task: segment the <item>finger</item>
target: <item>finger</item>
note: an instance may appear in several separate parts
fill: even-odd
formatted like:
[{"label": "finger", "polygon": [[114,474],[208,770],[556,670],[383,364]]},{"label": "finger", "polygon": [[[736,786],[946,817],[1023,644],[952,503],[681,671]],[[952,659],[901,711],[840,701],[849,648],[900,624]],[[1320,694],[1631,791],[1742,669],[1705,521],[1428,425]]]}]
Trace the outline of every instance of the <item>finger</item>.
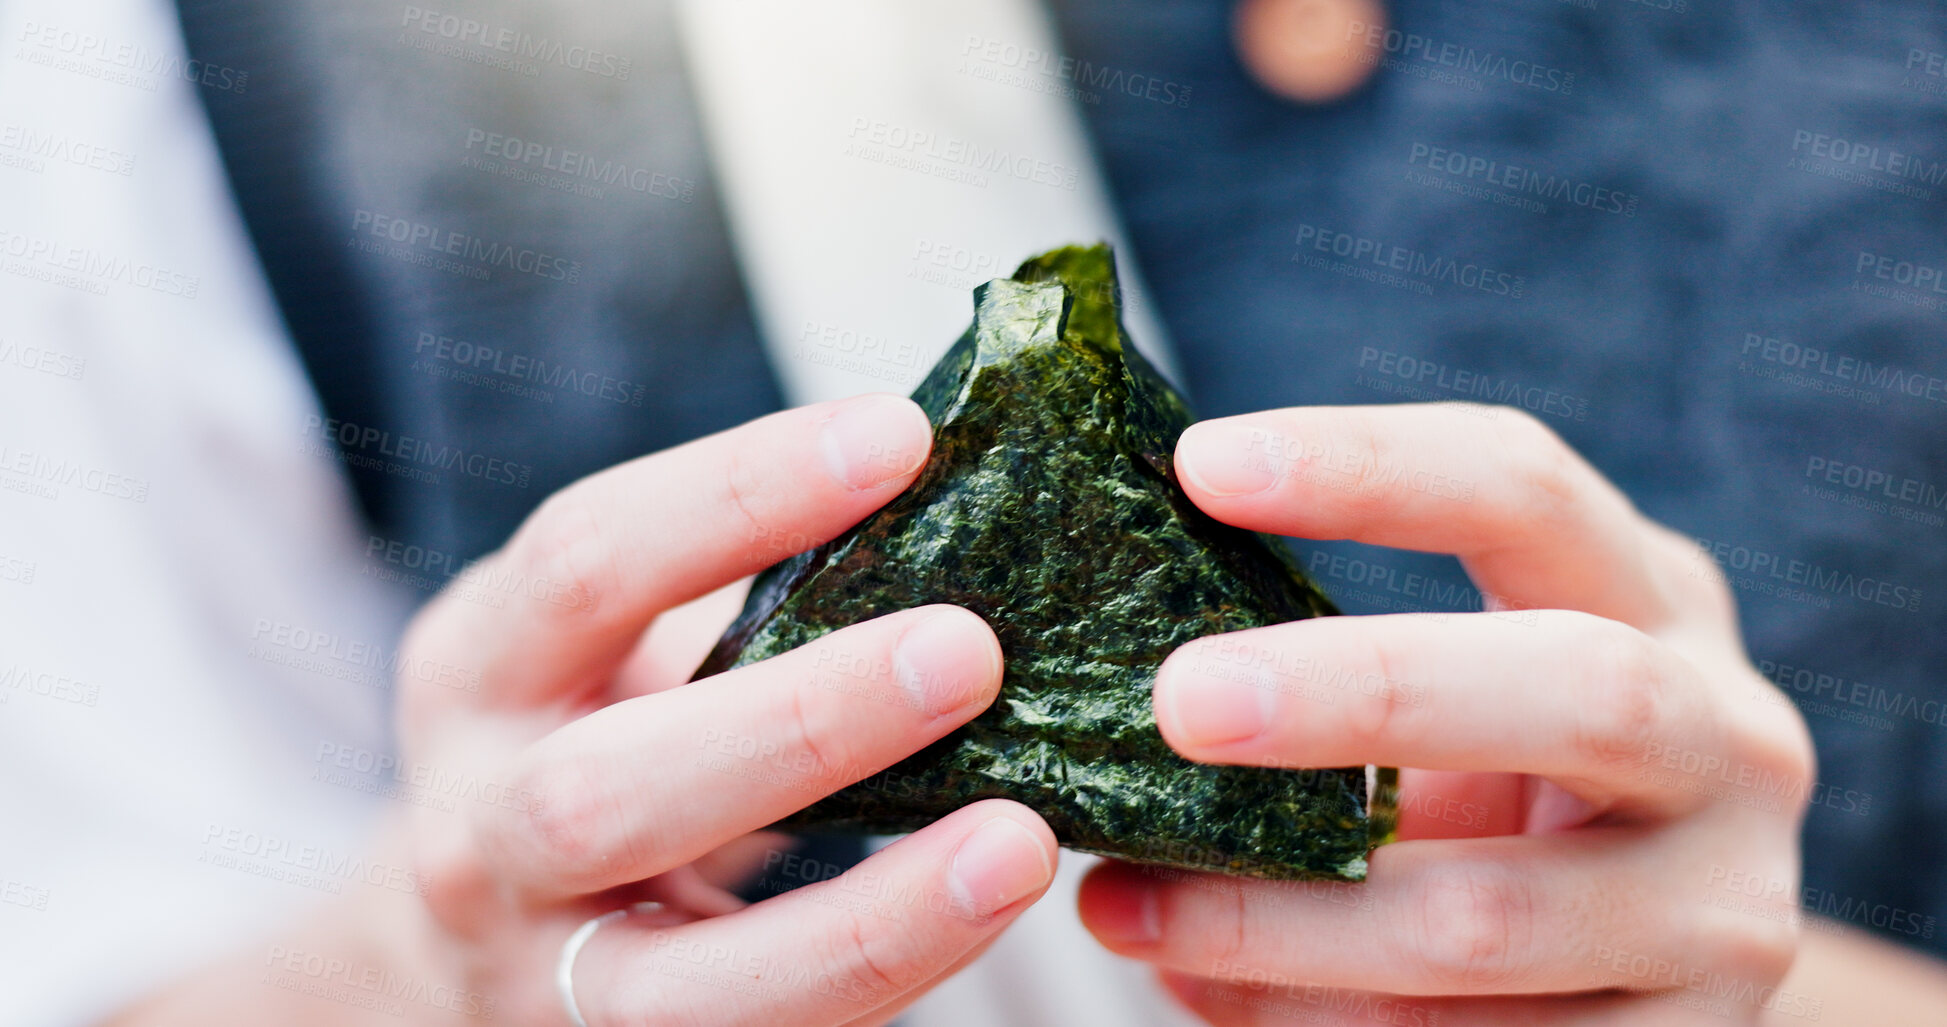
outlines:
[{"label": "finger", "polygon": [[774,863],[795,851],[797,840],[794,836],[777,831],[760,831],[732,840],[700,857],[692,863],[706,880],[723,889],[734,890],[752,882],[767,863]]},{"label": "finger", "polygon": [[956,975],[987,952],[999,938],[1001,932],[997,931],[983,939],[947,967],[921,983],[908,989],[896,999],[874,1010],[847,1027],[876,1027],[893,1022],[913,1004],[923,998],[937,986]]},{"label": "finger", "polygon": [[994,800],[971,805],[881,851],[840,877],[810,885],[730,915],[676,927],[629,927],[599,932],[583,951],[575,972],[577,1000],[591,1027],[648,1023],[706,1023],[714,1025],[841,1024],[869,1015],[944,971],[1019,915],[1050,883],[1058,853],[1052,833],[1036,814],[1016,803]]},{"label": "finger", "polygon": [[1650,995],[1612,992],[1558,996],[1469,998],[1404,996],[1353,990],[1319,982],[1268,975],[1240,975],[1237,979],[1216,980],[1164,970],[1164,985],[1190,1010],[1217,1027],[1285,1027],[1290,1024],[1325,1022],[1350,1027],[1357,1025],[1400,1027],[1634,1027],[1645,1024],[1667,1025],[1724,1024],[1734,1004],[1681,990]]},{"label": "finger", "polygon": [[1534,799],[1532,788],[1539,779],[1527,774],[1435,771],[1416,768],[1400,768],[1397,803],[1397,839],[1423,839],[1487,837],[1524,833],[1528,825],[1527,812]]},{"label": "finger", "polygon": [[[1677,600],[1717,588],[1692,578],[1694,546],[1672,548],[1667,531],[1654,530],[1618,490],[1534,418],[1511,408],[1443,403],[1391,406],[1290,408],[1201,422],[1183,433],[1175,454],[1183,486],[1198,506],[1220,520],[1246,528],[1313,539],[1339,539],[1458,555],[1481,590],[1519,608],[1579,609],[1649,629],[1696,605]],[[1715,616],[1727,598],[1710,606]]]},{"label": "finger", "polygon": [[1618,622],[1569,611],[1529,611],[1519,622],[1492,614],[1341,617],[1306,620],[1199,639],[1174,651],[1156,675],[1155,706],[1160,731],[1187,758],[1204,762],[1278,766],[1407,765],[1434,770],[1518,772],[1548,776],[1602,809],[1626,801],[1662,811],[1691,809],[1708,800],[1708,789],[1682,787],[1698,775],[1657,773],[1664,754],[1683,754],[1684,761],[1733,769],[1747,763],[1768,771],[1763,782],[1771,786],[1801,771],[1785,747],[1759,755],[1760,742],[1728,726],[1713,691],[1687,662],[1653,638]]},{"label": "finger", "polygon": [[617,670],[607,696],[611,702],[662,691],[688,683],[713,646],[737,616],[748,593],[750,581],[747,577],[660,613],[638,639],[633,651]]},{"label": "finger", "polygon": [[443,592],[416,621],[406,650],[416,659],[469,668],[479,673],[479,696],[487,702],[522,705],[565,694],[583,694],[607,679],[655,615],[838,535],[910,484],[930,450],[930,428],[918,406],[897,396],[873,395],[789,410],[606,470],[572,484],[543,502],[503,549],[466,571],[460,580],[505,593],[499,606],[463,600],[459,591]]},{"label": "finger", "polygon": [[1670,886],[1671,879],[1706,879],[1693,839],[1672,840],[1666,831],[1603,826],[1543,837],[1400,842],[1374,850],[1370,875],[1363,884],[1266,882],[1207,874],[1165,873],[1126,864],[1105,864],[1084,880],[1079,905],[1084,924],[1112,951],[1187,973],[1210,977],[1278,973],[1353,989],[1412,995],[1522,994],[1681,987],[1696,971],[1730,982],[1776,982],[1791,961],[1795,941],[1791,926],[1716,908]]},{"label": "finger", "polygon": [[591,893],[665,872],[903,759],[978,714],[998,693],[1002,671],[999,644],[983,620],[958,606],[932,606],[893,614],[831,633],[787,654],[660,693],[616,703],[562,727],[523,751],[509,775],[516,792],[538,797],[524,809],[478,803],[476,825],[481,853],[502,879],[548,895]]}]

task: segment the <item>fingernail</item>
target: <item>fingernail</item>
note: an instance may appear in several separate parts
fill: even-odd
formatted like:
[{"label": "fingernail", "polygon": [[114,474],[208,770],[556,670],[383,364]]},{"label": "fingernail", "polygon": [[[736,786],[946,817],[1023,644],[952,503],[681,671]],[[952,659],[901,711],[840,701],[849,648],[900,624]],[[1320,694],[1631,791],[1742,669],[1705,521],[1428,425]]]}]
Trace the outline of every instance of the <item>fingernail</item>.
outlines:
[{"label": "fingernail", "polygon": [[930,424],[914,402],[893,395],[876,394],[856,397],[841,404],[824,423],[819,446],[830,474],[847,488],[858,492],[910,474],[924,463],[930,444]]},{"label": "fingernail", "polygon": [[1042,843],[1024,826],[1008,817],[996,817],[983,824],[959,844],[949,867],[949,880],[955,902],[954,910],[981,919],[1041,888],[1051,879],[1053,869]]},{"label": "fingernail", "polygon": [[997,690],[1002,667],[992,635],[977,615],[962,609],[947,607],[931,611],[916,625],[905,632],[898,641],[894,655],[894,674],[911,707],[935,716],[944,715],[991,696]]},{"label": "fingernail", "polygon": [[1177,448],[1178,466],[1189,481],[1205,492],[1218,496],[1237,496],[1259,493],[1272,488],[1278,477],[1279,455],[1273,443],[1278,436],[1233,418],[1195,423],[1181,435]]},{"label": "fingernail", "polygon": [[1145,945],[1157,942],[1162,936],[1158,892],[1146,882],[1125,879],[1116,884],[1104,897],[1090,904],[1088,926],[1093,932],[1107,940],[1129,945]]},{"label": "fingernail", "polygon": [[1167,663],[1159,672],[1156,687],[1158,706],[1172,727],[1171,740],[1180,746],[1215,747],[1244,741],[1259,736],[1271,722],[1276,695],[1275,679],[1258,682],[1236,680],[1177,662]]}]

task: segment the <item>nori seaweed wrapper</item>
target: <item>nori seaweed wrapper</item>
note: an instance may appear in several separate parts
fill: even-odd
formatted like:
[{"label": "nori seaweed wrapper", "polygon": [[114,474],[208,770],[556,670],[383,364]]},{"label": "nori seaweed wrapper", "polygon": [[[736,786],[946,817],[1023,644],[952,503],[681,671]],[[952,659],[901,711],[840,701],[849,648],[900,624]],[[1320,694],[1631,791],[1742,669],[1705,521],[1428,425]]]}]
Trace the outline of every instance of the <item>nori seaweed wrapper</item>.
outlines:
[{"label": "nori seaweed wrapper", "polygon": [[758,576],[744,610],[696,674],[703,677],[795,649],[838,627],[930,602],[963,605],[994,628],[1007,661],[1000,696],[980,716],[895,766],[815,803],[780,826],[890,833],[915,830],[976,799],[1014,799],[1040,812],[1066,847],[1137,861],[1269,878],[1363,879],[1370,847],[1389,839],[1394,821],[1395,771],[1361,767],[1300,770],[1203,765],[1176,756],[1158,733],[1150,701],[1155,671],[1171,650],[1201,636],[1336,613],[1276,539],[1221,524],[1195,508],[1177,484],[1171,466],[1175,440],[1193,419],[1181,398],[1126,339],[1112,257],[1106,246],[1056,249],[975,290],[975,322],[913,393],[935,428],[931,458],[914,485],[833,542],[785,560]]}]

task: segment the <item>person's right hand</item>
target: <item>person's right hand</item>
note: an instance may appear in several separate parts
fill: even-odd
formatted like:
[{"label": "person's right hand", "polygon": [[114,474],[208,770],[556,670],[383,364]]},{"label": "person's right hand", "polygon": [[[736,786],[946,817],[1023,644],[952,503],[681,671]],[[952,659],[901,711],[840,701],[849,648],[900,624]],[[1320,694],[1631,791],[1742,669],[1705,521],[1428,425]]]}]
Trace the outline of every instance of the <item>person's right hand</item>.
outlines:
[{"label": "person's right hand", "polygon": [[[1058,852],[1051,831],[1032,810],[1003,800],[975,803],[883,850],[845,874],[747,907],[710,881],[697,862],[828,793],[891,765],[986,709],[1000,688],[1002,657],[993,633],[975,614],[947,605],[904,611],[832,633],[790,654],[689,684],[681,682],[715,633],[680,639],[647,628],[662,614],[844,531],[912,483],[931,446],[927,420],[912,402],[882,394],[787,411],[592,475],[549,498],[469,580],[514,582],[514,597],[497,607],[443,592],[413,622],[402,650],[400,737],[405,760],[443,774],[468,775],[514,801],[417,814],[410,845],[426,892],[428,951],[515,1024],[565,1024],[553,977],[564,940],[589,917],[651,899],[664,907],[602,926],[582,949],[573,974],[578,1007],[591,1027],[651,1023],[822,1025],[883,1022],[973,957],[1047,888]],[[453,667],[478,691],[447,687]]]}]

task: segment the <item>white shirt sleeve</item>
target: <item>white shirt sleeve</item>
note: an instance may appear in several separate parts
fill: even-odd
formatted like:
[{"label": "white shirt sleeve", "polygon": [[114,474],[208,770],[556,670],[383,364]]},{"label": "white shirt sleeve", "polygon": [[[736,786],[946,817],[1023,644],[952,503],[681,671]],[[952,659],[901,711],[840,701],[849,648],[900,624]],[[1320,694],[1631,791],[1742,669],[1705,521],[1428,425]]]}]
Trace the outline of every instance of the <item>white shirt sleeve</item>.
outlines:
[{"label": "white shirt sleeve", "polygon": [[376,805],[370,778],[334,767],[338,754],[385,751],[390,677],[383,667],[407,607],[402,597],[360,574],[366,545],[347,485],[331,458],[306,445],[306,421],[319,413],[232,202],[168,0],[24,1],[0,6],[0,577],[0,1020],[19,1025],[82,1024],[285,919],[318,897],[384,880],[356,858]]}]

